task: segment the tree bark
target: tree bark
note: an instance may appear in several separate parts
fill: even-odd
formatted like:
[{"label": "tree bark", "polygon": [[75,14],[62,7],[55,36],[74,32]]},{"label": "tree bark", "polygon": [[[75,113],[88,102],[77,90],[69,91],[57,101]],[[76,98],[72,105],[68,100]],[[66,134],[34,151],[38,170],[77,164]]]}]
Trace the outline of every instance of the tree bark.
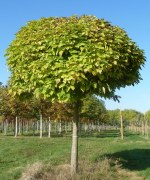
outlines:
[{"label": "tree bark", "polygon": [[4,125],[4,135],[7,135],[8,124],[8,120],[6,119],[5,118]]},{"label": "tree bark", "polygon": [[38,133],[39,129],[39,123],[37,119],[36,126],[36,130]]},{"label": "tree bark", "polygon": [[42,132],[43,128],[42,123],[42,114],[40,114],[40,138],[42,138]]},{"label": "tree bark", "polygon": [[36,123],[35,119],[34,119],[32,124],[33,136],[35,136]]},{"label": "tree bark", "polygon": [[19,117],[18,128],[18,134],[21,135],[21,119]]},{"label": "tree bark", "polygon": [[78,168],[78,130],[79,114],[79,103],[78,101],[74,103],[74,111],[73,120],[73,124],[72,139],[72,143],[71,158],[71,173],[72,175],[76,173]]},{"label": "tree bark", "polygon": [[57,121],[55,119],[55,132],[57,135]]},{"label": "tree bark", "polygon": [[62,120],[60,120],[59,125],[59,133],[61,136],[62,132]]},{"label": "tree bark", "polygon": [[18,133],[18,117],[16,115],[15,124],[15,137],[17,137]]},{"label": "tree bark", "polygon": [[50,139],[51,135],[51,121],[49,116],[48,129],[48,136]]},{"label": "tree bark", "polygon": [[68,131],[68,128],[67,130],[68,126],[68,124],[65,120],[65,133],[69,132]]},{"label": "tree bark", "polygon": [[22,127],[21,132],[22,136],[24,133],[24,120],[22,118],[21,123],[21,129]]},{"label": "tree bark", "polygon": [[145,134],[146,138],[149,138],[148,128],[148,124],[146,119],[145,124]]},{"label": "tree bark", "polygon": [[27,118],[26,123],[26,133],[28,133],[29,126],[29,122]]}]

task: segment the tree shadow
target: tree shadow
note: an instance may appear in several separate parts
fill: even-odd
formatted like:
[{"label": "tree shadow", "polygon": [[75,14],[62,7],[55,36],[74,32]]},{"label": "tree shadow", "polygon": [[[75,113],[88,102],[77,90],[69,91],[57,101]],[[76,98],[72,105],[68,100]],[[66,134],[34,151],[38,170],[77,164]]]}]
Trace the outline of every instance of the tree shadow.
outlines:
[{"label": "tree shadow", "polygon": [[[118,152],[111,154],[105,154],[103,157],[106,157],[119,161],[120,164],[121,162],[122,167],[126,169],[139,171],[144,170],[150,167],[150,149],[135,149],[131,150],[126,150]],[[101,157],[97,158],[97,160],[102,158],[102,155]]]}]

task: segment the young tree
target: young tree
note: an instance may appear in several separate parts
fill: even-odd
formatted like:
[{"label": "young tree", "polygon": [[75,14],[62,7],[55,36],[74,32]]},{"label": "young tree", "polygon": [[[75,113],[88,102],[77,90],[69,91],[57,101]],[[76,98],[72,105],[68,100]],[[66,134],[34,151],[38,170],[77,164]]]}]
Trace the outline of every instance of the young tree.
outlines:
[{"label": "young tree", "polygon": [[55,101],[66,102],[71,101],[74,105],[74,112],[71,161],[71,168],[73,174],[77,169],[78,145],[78,139],[77,134],[78,126],[80,101],[88,94],[95,94],[105,98],[112,98],[116,99],[115,90],[128,85],[134,85],[138,83],[141,78],[139,71],[145,60],[143,53],[134,42],[130,39],[125,31],[118,27],[112,25],[108,22],[102,19],[99,19],[93,16],[83,16],[79,17],[75,16],[63,17],[58,18],[52,17],[29,22],[26,26],[22,27],[16,35],[16,39],[12,41],[6,53],[7,59],[7,63],[11,72],[10,84],[13,93],[22,96],[29,94],[33,94],[37,97],[48,99]]}]

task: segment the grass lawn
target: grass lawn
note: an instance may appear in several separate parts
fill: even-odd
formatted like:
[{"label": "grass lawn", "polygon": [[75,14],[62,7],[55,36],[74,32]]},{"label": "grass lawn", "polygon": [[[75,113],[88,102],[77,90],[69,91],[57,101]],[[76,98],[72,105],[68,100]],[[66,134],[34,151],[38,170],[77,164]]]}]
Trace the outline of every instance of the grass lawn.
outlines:
[{"label": "grass lawn", "polygon": [[[15,138],[12,136],[6,136],[0,135],[0,180],[8,180],[19,179],[20,175],[28,165],[37,162],[41,162],[45,164],[49,163],[54,166],[61,164],[70,164],[71,136],[55,137],[50,138],[44,137],[41,139],[38,137],[22,136]],[[126,169],[127,171],[134,172],[148,180],[150,179],[150,141],[139,135],[130,133],[126,133],[124,140],[120,140],[116,131],[107,131],[105,132],[97,133],[90,135],[82,135],[79,139],[79,162],[92,163],[101,162],[104,158],[111,159],[114,163],[118,162],[122,169]]]}]

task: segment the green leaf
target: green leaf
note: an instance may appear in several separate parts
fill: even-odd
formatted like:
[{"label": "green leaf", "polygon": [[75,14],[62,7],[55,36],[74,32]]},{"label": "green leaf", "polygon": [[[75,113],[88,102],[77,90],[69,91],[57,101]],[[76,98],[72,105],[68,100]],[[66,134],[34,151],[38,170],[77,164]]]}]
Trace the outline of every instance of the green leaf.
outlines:
[{"label": "green leaf", "polygon": [[63,52],[64,51],[59,51],[59,56],[62,56]]},{"label": "green leaf", "polygon": [[105,87],[102,87],[102,91],[105,95],[106,90],[105,92]]},{"label": "green leaf", "polygon": [[116,65],[117,65],[117,61],[114,61],[113,64]]},{"label": "green leaf", "polygon": [[95,89],[97,88],[97,83],[95,83],[93,84]]}]

